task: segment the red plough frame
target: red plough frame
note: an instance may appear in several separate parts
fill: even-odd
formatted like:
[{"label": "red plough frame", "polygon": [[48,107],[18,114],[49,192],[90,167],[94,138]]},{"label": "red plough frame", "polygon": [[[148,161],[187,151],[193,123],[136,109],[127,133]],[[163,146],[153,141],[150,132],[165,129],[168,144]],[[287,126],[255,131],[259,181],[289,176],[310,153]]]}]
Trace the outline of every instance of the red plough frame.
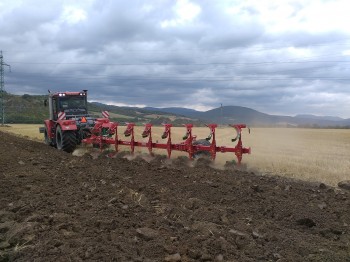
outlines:
[{"label": "red plough frame", "polygon": [[242,144],[242,137],[241,139],[242,128],[246,128],[246,124],[229,125],[236,130],[237,136],[231,142],[237,142],[236,147],[217,146],[216,143],[215,131],[217,126],[216,124],[211,124],[207,125],[210,130],[210,134],[207,140],[212,142],[208,146],[202,145],[194,145],[193,142],[196,141],[196,137],[192,133],[193,124],[186,124],[186,133],[183,138],[185,142],[172,144],[171,135],[171,124],[164,124],[164,131],[161,139],[167,139],[167,143],[156,143],[152,141],[152,124],[146,124],[142,136],[144,138],[148,137],[148,142],[143,142],[135,141],[134,132],[135,123],[128,123],[124,132],[125,136],[131,139],[127,141],[119,139],[117,131],[118,127],[118,123],[112,122],[106,118],[98,118],[92,132],[92,136],[81,141],[85,144],[90,144],[99,145],[101,151],[104,147],[104,145],[114,145],[117,152],[118,152],[118,146],[121,145],[130,146],[131,153],[134,153],[135,147],[147,147],[151,155],[154,148],[159,149],[166,149],[169,159],[173,150],[187,152],[191,160],[197,152],[204,151],[209,152],[212,160],[215,160],[217,152],[225,153],[227,152],[231,152],[235,154],[240,165],[243,154],[251,154],[251,148],[244,148]]}]

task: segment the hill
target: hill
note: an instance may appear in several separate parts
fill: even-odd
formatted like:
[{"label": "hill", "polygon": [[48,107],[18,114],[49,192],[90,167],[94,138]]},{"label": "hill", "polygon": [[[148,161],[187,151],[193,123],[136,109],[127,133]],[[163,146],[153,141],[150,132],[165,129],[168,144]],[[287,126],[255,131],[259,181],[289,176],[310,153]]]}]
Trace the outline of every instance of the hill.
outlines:
[{"label": "hill", "polygon": [[144,110],[156,111],[160,112],[159,111],[173,114],[185,116],[192,118],[196,118],[200,117],[202,112],[192,109],[177,107],[163,108],[145,107]]},{"label": "hill", "polygon": [[[186,123],[192,123],[197,126],[201,126],[207,123],[216,123],[226,125],[236,123],[244,123],[250,126],[260,126],[303,127],[322,128],[327,127],[350,128],[350,119],[344,119],[339,117],[327,116],[318,116],[305,114],[301,115],[291,116],[270,115],[250,108],[238,106],[225,106],[202,112],[191,109],[178,107],[160,108],[148,107],[144,108],[130,107],[121,107],[95,102],[88,102],[89,113],[97,117],[101,117],[101,111],[106,110],[110,112],[111,120],[121,123],[129,122],[133,122],[137,124],[151,123],[155,125],[160,125],[163,123],[170,123],[176,126],[180,126]],[[5,92],[5,117],[6,123],[41,123],[48,118],[48,108],[44,106],[44,100],[48,97],[44,95],[13,95]]]},{"label": "hill", "polygon": [[[268,126],[272,125],[281,126],[307,126],[314,127],[321,126],[319,127],[333,126],[345,126],[350,125],[350,119],[346,120],[346,119],[326,117],[320,117],[309,115],[304,117],[296,116],[295,117],[287,116],[271,115],[259,112],[250,108],[234,106],[226,106],[222,108],[222,121],[227,124],[232,123],[243,122],[250,125],[257,126]],[[220,119],[221,111],[220,107],[203,113],[204,119],[214,119],[217,121]]]},{"label": "hill", "polygon": [[[122,123],[129,122],[133,122],[137,124],[150,123],[157,125],[164,123],[172,123],[175,127],[190,122],[196,125],[203,125],[203,122],[188,117],[166,112],[147,110],[141,108],[121,107],[94,102],[88,102],[88,107],[89,113],[96,117],[101,117],[101,111],[105,110],[109,111],[111,120]],[[45,95],[30,95],[26,94],[22,95],[15,95],[4,92],[5,106],[5,123],[43,123],[43,121],[49,117],[48,107],[44,107],[44,101],[48,97]]]},{"label": "hill", "polygon": [[339,117],[306,115],[288,116],[272,115],[260,112],[250,108],[238,106],[225,106],[202,112],[190,109],[168,108],[152,108],[152,110],[158,110],[163,112],[174,113],[176,112],[188,117],[199,119],[205,122],[219,123],[221,124],[244,123],[251,126],[273,126],[296,127],[350,127],[350,119],[344,119]]},{"label": "hill", "polygon": [[[4,92],[4,98],[5,102],[4,106],[5,110],[5,123],[42,123],[43,120],[48,117],[48,109],[44,105],[44,101],[47,96],[41,95],[34,96],[26,94],[21,96],[17,95],[14,95]],[[2,122],[1,115],[0,116],[1,123]]]}]

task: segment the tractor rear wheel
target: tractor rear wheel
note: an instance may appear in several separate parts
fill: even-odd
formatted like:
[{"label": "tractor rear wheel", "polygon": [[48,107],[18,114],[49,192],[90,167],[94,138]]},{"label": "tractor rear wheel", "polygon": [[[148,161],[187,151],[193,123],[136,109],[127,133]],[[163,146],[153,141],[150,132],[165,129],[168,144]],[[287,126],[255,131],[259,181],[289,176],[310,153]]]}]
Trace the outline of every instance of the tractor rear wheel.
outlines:
[{"label": "tractor rear wheel", "polygon": [[[193,157],[196,158],[206,157],[210,157],[211,155],[209,151],[196,151],[198,152],[194,153]],[[199,139],[201,140],[197,140],[193,142],[193,145],[195,145],[210,146],[211,144],[211,143],[205,139]]]},{"label": "tractor rear wheel", "polygon": [[57,149],[60,150],[70,153],[74,151],[77,145],[77,140],[76,135],[74,131],[65,131],[63,132],[60,126],[57,126],[56,133],[56,141]]}]

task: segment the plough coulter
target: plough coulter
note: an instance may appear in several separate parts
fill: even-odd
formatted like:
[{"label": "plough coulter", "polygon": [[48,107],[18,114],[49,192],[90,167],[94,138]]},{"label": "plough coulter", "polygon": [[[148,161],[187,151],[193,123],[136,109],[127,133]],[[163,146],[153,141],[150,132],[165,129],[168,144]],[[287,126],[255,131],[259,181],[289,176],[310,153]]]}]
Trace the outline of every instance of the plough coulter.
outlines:
[{"label": "plough coulter", "polygon": [[237,158],[237,164],[241,163],[243,154],[250,154],[251,149],[243,147],[242,142],[242,130],[247,125],[241,124],[230,125],[236,132],[236,136],[231,140],[237,144],[233,147],[219,146],[216,143],[216,124],[207,124],[210,132],[206,139],[197,140],[196,136],[192,134],[193,124],[188,124],[184,125],[186,130],[182,142],[173,144],[171,134],[172,124],[163,124],[164,130],[162,137],[165,143],[154,142],[152,139],[152,124],[146,124],[142,133],[142,137],[148,141],[136,141],[134,131],[135,123],[127,123],[124,135],[128,139],[122,140],[118,135],[119,124],[115,122],[110,121],[108,112],[102,112],[103,118],[94,118],[89,115],[87,109],[87,90],[79,92],[67,92],[49,93],[49,105],[50,119],[45,120],[45,127],[40,128],[40,132],[44,134],[46,144],[57,147],[57,149],[72,153],[78,144],[90,144],[102,150],[108,146],[114,146],[116,152],[119,152],[119,146],[129,146],[131,153],[134,153],[136,147],[140,147],[147,148],[150,154],[153,154],[153,149],[165,149],[169,158],[171,157],[172,151],[178,151],[187,152],[190,159],[203,155],[207,155],[213,160],[215,160],[217,152],[225,153],[227,152],[234,153]]}]

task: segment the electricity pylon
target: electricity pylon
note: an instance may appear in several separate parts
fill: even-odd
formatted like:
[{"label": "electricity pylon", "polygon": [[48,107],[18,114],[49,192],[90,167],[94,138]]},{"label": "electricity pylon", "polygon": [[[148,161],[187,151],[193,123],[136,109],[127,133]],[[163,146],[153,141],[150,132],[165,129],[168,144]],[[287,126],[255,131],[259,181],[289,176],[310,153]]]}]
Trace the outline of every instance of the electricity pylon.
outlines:
[{"label": "electricity pylon", "polygon": [[5,123],[5,111],[4,94],[4,67],[7,66],[11,69],[10,65],[4,63],[3,58],[2,51],[0,51],[0,110],[2,122],[2,125],[6,124]]}]

